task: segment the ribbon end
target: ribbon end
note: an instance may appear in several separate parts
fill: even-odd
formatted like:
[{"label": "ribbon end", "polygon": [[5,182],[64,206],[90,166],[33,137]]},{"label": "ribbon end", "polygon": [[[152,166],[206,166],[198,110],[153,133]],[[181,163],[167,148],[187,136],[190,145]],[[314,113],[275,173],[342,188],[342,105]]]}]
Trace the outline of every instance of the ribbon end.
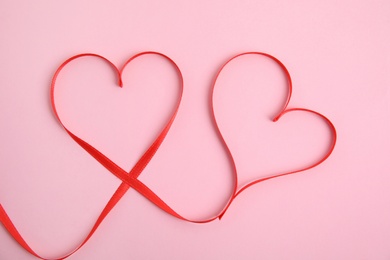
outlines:
[{"label": "ribbon end", "polygon": [[225,209],[218,217],[219,220],[222,220],[222,217],[225,215],[226,211]]},{"label": "ribbon end", "polygon": [[123,84],[122,79],[120,76],[118,82],[119,87],[123,88]]}]

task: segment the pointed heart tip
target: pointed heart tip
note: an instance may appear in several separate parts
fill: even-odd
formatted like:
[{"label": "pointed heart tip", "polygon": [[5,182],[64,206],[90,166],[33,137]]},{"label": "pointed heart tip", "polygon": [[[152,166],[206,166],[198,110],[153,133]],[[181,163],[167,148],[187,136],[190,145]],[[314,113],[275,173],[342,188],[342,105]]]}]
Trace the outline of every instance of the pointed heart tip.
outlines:
[{"label": "pointed heart tip", "polygon": [[226,208],[218,217],[219,220],[222,220],[222,218],[225,214],[226,212]]},{"label": "pointed heart tip", "polygon": [[121,78],[120,77],[118,83],[119,87],[123,88],[123,83]]}]

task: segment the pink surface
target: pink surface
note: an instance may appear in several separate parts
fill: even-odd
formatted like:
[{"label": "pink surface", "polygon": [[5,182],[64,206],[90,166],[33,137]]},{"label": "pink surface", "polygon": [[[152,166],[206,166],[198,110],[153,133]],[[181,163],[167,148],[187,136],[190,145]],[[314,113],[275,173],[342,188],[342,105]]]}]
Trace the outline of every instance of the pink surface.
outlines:
[{"label": "pink surface", "polygon": [[[74,248],[84,237],[105,204],[120,182],[79,147],[59,126],[52,113],[49,101],[49,86],[52,75],[63,60],[78,53],[91,52],[103,55],[119,66],[137,52],[152,50],[167,54],[180,66],[184,76],[184,95],[177,119],[160,150],[140,178],[178,212],[192,219],[206,218],[218,212],[227,199],[232,183],[231,170],[210,119],[209,99],[212,80],[221,64],[236,53],[247,51],[262,51],[276,56],[288,67],[293,80],[293,93],[290,107],[304,107],[323,113],[334,123],[338,131],[338,141],[335,151],[325,163],[309,171],[259,184],[245,192],[235,201],[222,220],[203,225],[185,223],[164,213],[134,191],[129,191],[90,241],[70,259],[317,259],[390,259],[390,60],[390,1],[380,1],[216,1],[6,1],[0,2],[0,123],[0,201],[26,240],[38,253],[47,257],[58,257]],[[67,126],[99,149],[126,170],[130,169],[167,119],[178,91],[177,77],[168,63],[157,57],[147,56],[131,64],[124,75],[124,89],[117,88],[111,70],[102,62],[89,57],[73,63],[59,77],[57,96],[59,112]],[[330,139],[329,132],[322,121],[303,113],[294,113],[273,124],[270,119],[278,112],[286,94],[285,78],[278,67],[266,58],[248,56],[235,60],[223,73],[216,87],[215,106],[218,121],[237,162],[240,186],[255,178],[301,167],[322,156]],[[33,259],[0,227],[0,259]]]}]

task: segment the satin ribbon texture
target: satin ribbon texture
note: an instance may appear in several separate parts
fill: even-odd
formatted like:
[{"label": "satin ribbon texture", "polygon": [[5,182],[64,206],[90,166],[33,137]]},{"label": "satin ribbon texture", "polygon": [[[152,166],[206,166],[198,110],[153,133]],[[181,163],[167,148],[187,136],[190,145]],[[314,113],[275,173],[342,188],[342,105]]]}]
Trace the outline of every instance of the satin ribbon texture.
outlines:
[{"label": "satin ribbon texture", "polygon": [[[87,53],[77,55],[70,58],[65,61],[59,66],[54,75],[51,83],[50,92],[51,104],[56,118],[68,135],[81,147],[93,157],[112,174],[122,181],[122,182],[101,212],[92,228],[80,245],[66,255],[54,259],[64,259],[70,256],[76,252],[89,240],[105,218],[130,188],[134,189],[151,202],[165,212],[178,219],[193,223],[207,223],[213,221],[218,218],[221,219],[237,196],[247,189],[258,183],[272,179],[308,170],[322,163],[330,156],[334,149],[336,142],[337,136],[335,127],[329,119],[323,115],[315,111],[304,108],[288,108],[289,103],[292,91],[292,82],[291,77],[286,67],[276,58],[266,53],[258,52],[247,52],[236,55],[227,60],[219,69],[212,83],[212,95],[210,101],[211,111],[214,127],[218,137],[221,142],[232,167],[233,186],[229,197],[224,206],[211,217],[207,219],[195,220],[184,217],[167,204],[147,186],[142,182],[138,178],[158,150],[168,133],[178,112],[183,92],[183,76],[177,64],[169,57],[161,53],[150,51],[139,53],[129,58],[121,68],[117,68],[113,63],[106,58],[97,54]],[[145,55],[156,55],[167,60],[176,71],[179,81],[179,94],[175,105],[175,109],[157,137],[129,172],[125,171],[97,149],[79,137],[66,127],[61,120],[56,108],[55,97],[55,89],[57,78],[64,67],[69,65],[76,60],[86,57],[91,57],[105,61],[108,66],[116,73],[118,87],[124,87],[122,77],[127,65],[136,59]],[[283,105],[278,113],[274,116],[273,121],[278,122],[284,115],[298,111],[308,113],[320,118],[329,126],[329,130],[331,134],[331,139],[329,147],[325,154],[314,162],[299,169],[257,179],[241,187],[238,187],[238,175],[237,170],[233,156],[221,132],[217,123],[213,105],[214,97],[214,90],[219,77],[221,73],[228,64],[235,59],[245,55],[255,55],[270,59],[278,64],[284,73],[286,77],[288,85],[288,95]],[[26,242],[16,228],[1,204],[0,205],[0,221],[9,233],[26,251],[40,259],[48,259],[37,254]]]}]

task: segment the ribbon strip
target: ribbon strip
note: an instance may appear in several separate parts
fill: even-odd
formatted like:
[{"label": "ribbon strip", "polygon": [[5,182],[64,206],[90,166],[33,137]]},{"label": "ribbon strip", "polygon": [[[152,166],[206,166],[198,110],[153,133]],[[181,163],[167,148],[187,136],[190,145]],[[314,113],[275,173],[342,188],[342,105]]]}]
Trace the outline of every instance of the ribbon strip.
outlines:
[{"label": "ribbon strip", "polygon": [[[218,218],[221,219],[235,198],[245,190],[258,183],[275,178],[308,170],[320,164],[328,158],[334,149],[336,142],[336,129],[329,119],[317,112],[303,108],[293,108],[287,109],[292,93],[292,83],[290,74],[284,65],[276,58],[268,54],[260,52],[248,52],[239,54],[234,56],[225,62],[219,69],[213,82],[211,99],[212,117],[218,136],[227,154],[233,169],[233,188],[224,208],[214,216],[210,218],[202,220],[192,220],[184,217],[175,211],[160,198],[142,182],[138,178],[153,157],[164,140],[177,114],[182,97],[183,91],[183,77],[179,68],[175,62],[166,55],[156,52],[149,51],[136,54],[126,61],[122,68],[118,69],[114,64],[104,57],[96,54],[88,53],[76,55],[68,59],[59,66],[52,79],[50,95],[51,99],[51,103],[55,116],[61,125],[74,141],[77,143],[103,166],[114,175],[122,181],[120,185],[110,199],[100,214],[92,228],[85,238],[82,243],[69,253],[64,256],[54,259],[64,259],[72,255],[76,252],[89,240],[105,218],[120,200],[130,187],[134,189],[158,207],[167,213],[179,219],[193,223],[208,223]],[[87,56],[99,58],[107,62],[114,70],[118,78],[118,85],[123,88],[122,75],[124,70],[127,65],[135,59],[144,55],[157,55],[162,57],[169,61],[176,71],[179,77],[180,91],[174,111],[167,123],[152,144],[128,173],[91,145],[80,138],[65,127],[58,114],[55,104],[54,91],[57,77],[64,67],[73,60]],[[267,57],[276,62],[282,69],[288,81],[288,93],[286,101],[281,110],[272,121],[276,122],[285,114],[296,111],[300,111],[307,112],[319,117],[328,124],[332,136],[332,141],[325,155],[312,164],[303,168],[255,180],[238,189],[238,182],[237,171],[232,154],[218,126],[214,110],[213,101],[214,90],[218,78],[225,67],[233,60],[244,55],[258,55]],[[34,252],[21,236],[4,209],[0,203],[0,221],[11,235],[26,251],[40,259],[47,259]]]}]

